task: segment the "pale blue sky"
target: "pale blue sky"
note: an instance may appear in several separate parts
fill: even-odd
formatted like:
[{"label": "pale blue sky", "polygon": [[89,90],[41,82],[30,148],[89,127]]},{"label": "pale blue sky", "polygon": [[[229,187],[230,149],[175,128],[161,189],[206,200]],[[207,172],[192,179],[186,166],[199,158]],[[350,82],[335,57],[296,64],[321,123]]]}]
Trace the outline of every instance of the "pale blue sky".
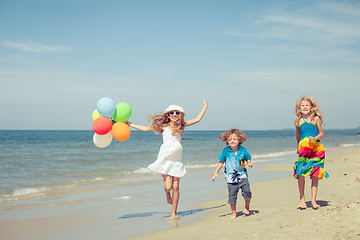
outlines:
[{"label": "pale blue sky", "polygon": [[314,95],[325,115],[325,128],[354,128],[360,126],[360,1],[315,1],[301,0],[295,1],[175,0],[92,0],[0,0],[0,129],[91,129],[91,115],[101,97],[110,97],[116,102],[128,102],[134,111],[129,121],[146,125],[148,118],[152,113],[163,110],[170,104],[179,104],[186,110],[186,119],[194,118],[201,109],[203,99],[208,99],[209,107],[203,120],[189,130],[220,130],[235,127],[246,130],[253,129],[274,129],[293,128],[294,105],[301,95]]}]

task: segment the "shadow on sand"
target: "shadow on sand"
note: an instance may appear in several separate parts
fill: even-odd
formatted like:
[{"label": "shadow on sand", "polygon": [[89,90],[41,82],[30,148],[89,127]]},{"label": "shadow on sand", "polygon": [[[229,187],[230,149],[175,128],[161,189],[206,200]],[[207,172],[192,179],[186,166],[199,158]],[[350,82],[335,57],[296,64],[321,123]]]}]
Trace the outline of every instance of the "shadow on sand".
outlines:
[{"label": "shadow on sand", "polygon": [[[170,212],[143,212],[145,213],[140,213],[126,214],[122,216],[118,217],[121,219],[138,218],[150,217],[155,215],[159,215],[168,214],[162,218],[168,218],[172,215],[168,213]],[[197,213],[202,212],[206,210],[209,210],[218,208],[226,206],[226,204],[221,205],[207,208],[203,208],[193,209],[184,211],[180,211],[176,214],[180,217],[186,216],[193,215]]]},{"label": "shadow on sand", "polygon": [[[329,206],[329,201],[319,200],[317,200],[316,203],[322,207]],[[306,204],[307,208],[312,208],[312,206],[311,201],[307,201]]]},{"label": "shadow on sand", "polygon": [[[248,216],[257,214],[260,212],[257,210],[250,210],[248,215],[243,213],[244,212],[237,212],[237,216],[235,217],[244,216]],[[233,214],[231,213],[227,213],[229,214],[220,215],[219,217],[231,216]]]}]

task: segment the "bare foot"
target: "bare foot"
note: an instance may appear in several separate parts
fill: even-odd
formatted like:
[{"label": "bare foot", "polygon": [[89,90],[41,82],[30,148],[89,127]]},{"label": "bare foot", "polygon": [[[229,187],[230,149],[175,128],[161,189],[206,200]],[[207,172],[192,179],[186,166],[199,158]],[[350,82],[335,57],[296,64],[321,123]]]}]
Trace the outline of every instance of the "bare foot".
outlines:
[{"label": "bare foot", "polygon": [[305,202],[304,201],[300,201],[298,209],[303,210],[307,208],[305,207],[307,207]]},{"label": "bare foot", "polygon": [[315,211],[316,210],[320,208],[320,204],[319,206],[316,202],[314,203],[312,203],[312,207]]},{"label": "bare foot", "polygon": [[234,219],[237,218],[237,214],[231,214],[230,217],[230,219]]},{"label": "bare foot", "polygon": [[172,219],[171,218],[169,219],[171,224],[175,227],[178,227],[179,225],[179,217]]},{"label": "bare foot", "polygon": [[172,204],[172,200],[170,192],[166,192],[167,203]]},{"label": "bare foot", "polygon": [[243,212],[243,214],[247,215],[251,214],[250,213],[248,209],[244,209]]},{"label": "bare foot", "polygon": [[170,218],[170,220],[178,220],[179,218],[180,217],[176,215],[172,215]]}]

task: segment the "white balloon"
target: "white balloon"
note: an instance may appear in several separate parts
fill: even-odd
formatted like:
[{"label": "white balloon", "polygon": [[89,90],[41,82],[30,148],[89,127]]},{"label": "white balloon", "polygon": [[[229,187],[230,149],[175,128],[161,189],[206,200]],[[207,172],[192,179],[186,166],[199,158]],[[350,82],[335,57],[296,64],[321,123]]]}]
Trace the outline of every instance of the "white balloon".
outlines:
[{"label": "white balloon", "polygon": [[112,133],[110,130],[110,132],[104,135],[100,135],[96,133],[94,133],[93,137],[93,141],[95,145],[96,146],[100,148],[104,148],[108,146],[112,142],[113,136],[112,138]]}]

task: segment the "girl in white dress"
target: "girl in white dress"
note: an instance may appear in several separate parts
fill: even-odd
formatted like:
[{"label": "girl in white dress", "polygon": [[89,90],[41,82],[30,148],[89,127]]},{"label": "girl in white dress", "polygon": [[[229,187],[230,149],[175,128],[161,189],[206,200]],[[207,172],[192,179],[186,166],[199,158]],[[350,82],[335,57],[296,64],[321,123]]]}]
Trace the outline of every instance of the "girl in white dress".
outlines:
[{"label": "girl in white dress", "polygon": [[182,149],[181,140],[185,127],[198,123],[203,117],[208,106],[208,105],[205,99],[203,102],[203,108],[196,118],[188,121],[184,120],[185,113],[182,107],[175,105],[171,105],[162,113],[158,113],[151,116],[150,120],[151,126],[144,126],[131,123],[127,121],[127,125],[144,132],[153,131],[157,134],[161,133],[163,137],[163,143],[160,148],[157,159],[154,163],[151,164],[147,167],[154,172],[161,174],[164,182],[164,189],[166,194],[167,202],[172,205],[172,213],[170,219],[177,219],[177,209],[179,198],[179,182],[181,177],[185,175],[186,171],[181,161],[182,157]]}]

